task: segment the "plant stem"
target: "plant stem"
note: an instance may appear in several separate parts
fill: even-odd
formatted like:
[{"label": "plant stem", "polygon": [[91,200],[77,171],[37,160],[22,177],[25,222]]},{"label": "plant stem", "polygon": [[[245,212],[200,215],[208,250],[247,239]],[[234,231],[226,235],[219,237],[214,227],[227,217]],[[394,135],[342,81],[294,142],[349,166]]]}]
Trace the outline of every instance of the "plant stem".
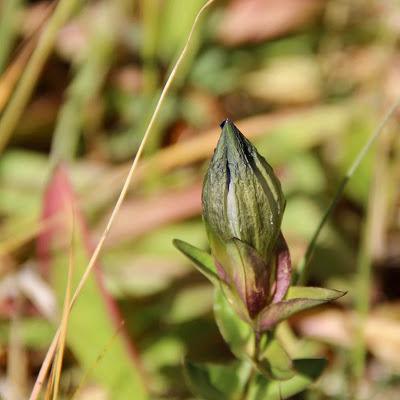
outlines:
[{"label": "plant stem", "polygon": [[108,3],[103,3],[97,10],[99,21],[96,20],[88,26],[89,34],[88,51],[85,57],[77,67],[74,78],[67,91],[67,98],[59,111],[57,121],[52,140],[51,157],[54,164],[61,160],[65,161],[69,161],[75,158],[78,147],[80,136],[86,127],[84,121],[87,116],[88,112],[87,108],[90,101],[95,98],[102,86],[110,66],[115,39],[115,15],[117,15],[117,11],[114,6]]},{"label": "plant stem", "polygon": [[259,361],[260,351],[260,346],[261,336],[260,332],[256,331],[254,333],[254,353],[253,358],[256,363]]},{"label": "plant stem", "polygon": [[361,162],[376,140],[379,137],[387,123],[400,105],[400,98],[398,98],[388,111],[376,129],[360,151],[340,183],[336,191],[335,196],[325,212],[310,241],[305,254],[299,264],[297,271],[294,275],[293,282],[297,285],[305,285],[307,281],[309,272],[308,267],[316,246],[316,243],[321,232],[324,226],[341,197],[348,182],[354,174]]},{"label": "plant stem", "polygon": [[[260,346],[261,336],[259,332],[258,331],[254,331],[254,352],[252,358],[254,362],[254,363],[258,363],[260,355]],[[243,400],[246,400],[249,394],[250,389],[256,377],[256,370],[254,366],[253,365],[248,379],[244,388],[243,395]]]}]

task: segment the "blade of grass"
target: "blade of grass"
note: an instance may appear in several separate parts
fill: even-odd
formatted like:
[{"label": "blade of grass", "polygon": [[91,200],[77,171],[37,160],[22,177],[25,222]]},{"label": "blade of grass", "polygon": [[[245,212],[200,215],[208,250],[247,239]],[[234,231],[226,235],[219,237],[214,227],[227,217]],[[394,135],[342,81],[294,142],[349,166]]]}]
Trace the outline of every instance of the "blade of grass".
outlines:
[{"label": "blade of grass", "polygon": [[140,5],[142,14],[143,34],[143,39],[141,53],[144,62],[143,65],[143,92],[148,95],[153,93],[157,88],[157,84],[158,74],[156,66],[157,43],[159,28],[159,19],[161,11],[161,4],[160,0],[154,1],[141,0]]},{"label": "blade of grass", "polygon": [[[74,215],[71,219],[72,223],[71,234],[71,238],[69,254],[69,261],[68,270],[67,283],[65,295],[62,318],[60,328],[60,339],[58,342],[57,351],[55,355],[54,362],[55,367],[54,372],[52,384],[52,388],[53,400],[57,400],[58,393],[64,353],[68,326],[68,319],[70,310],[69,306],[72,288],[72,277],[74,262],[74,236],[75,232],[74,225],[75,217],[74,219]],[[72,212],[73,216],[74,214],[73,210]]]},{"label": "blade of grass", "polygon": [[11,65],[4,71],[0,78],[0,111],[2,111],[8,100],[14,88],[17,81],[24,69],[27,61],[32,53],[35,46],[35,40],[31,39],[33,40],[28,41]]},{"label": "blade of grass", "polygon": [[54,164],[61,160],[65,161],[74,159],[75,157],[84,120],[88,103],[95,97],[101,88],[110,66],[115,42],[115,27],[118,22],[114,17],[116,13],[115,4],[107,2],[99,3],[96,16],[88,28],[90,33],[87,54],[78,66],[73,80],[67,90],[67,98],[60,109],[56,125],[53,136],[51,152],[51,158]]},{"label": "blade of grass", "polygon": [[382,241],[383,233],[385,229],[386,213],[389,207],[388,200],[388,192],[392,178],[390,174],[388,162],[388,156],[390,149],[390,137],[393,131],[379,138],[374,164],[373,179],[370,186],[368,204],[357,263],[357,272],[355,278],[355,292],[354,297],[357,316],[356,330],[352,356],[352,369],[355,386],[360,383],[360,379],[364,376],[366,357],[366,351],[365,328],[370,308],[371,290],[371,283],[373,261],[377,259],[377,253],[376,244]]},{"label": "blade of grass", "polygon": [[[30,57],[37,43],[37,40],[41,32],[44,25],[54,9],[55,3],[50,3],[45,9],[42,17],[37,26],[30,34],[30,36],[18,46],[18,50],[15,51],[16,55],[12,63],[4,71],[0,77],[0,110],[1,112],[9,100],[11,94]],[[1,39],[0,43],[2,43]]]},{"label": "blade of grass", "polygon": [[369,139],[360,151],[340,183],[332,200],[325,212],[313,235],[311,240],[294,276],[294,283],[301,286],[305,285],[307,281],[309,272],[308,270],[309,264],[316,246],[317,241],[322,229],[339,201],[347,184],[359,166],[365,156],[382,132],[388,122],[394,115],[400,104],[400,97],[390,108],[385,115],[376,129],[371,135]]},{"label": "blade of grass", "polygon": [[[148,125],[138,150],[135,156],[120,194],[106,227],[90,259],[85,272],[82,277],[71,299],[70,308],[71,310],[96,262],[116,216],[124,200],[133,176],[147,140],[163,102],[173,81],[179,67],[187,52],[190,45],[193,34],[197,25],[198,21],[207,8],[215,1],[213,0],[208,0],[199,11],[195,19],[186,42],[167,80],[161,93],[153,114]],[[45,358],[46,363],[53,358],[55,349],[60,335],[60,327],[56,333],[52,343]],[[37,400],[41,389],[36,387],[42,384],[37,379],[29,400]],[[39,376],[41,378],[47,374],[47,370],[41,368]],[[1,125],[0,127],[0,141],[1,139]]]},{"label": "blade of grass", "polygon": [[50,53],[56,39],[57,34],[59,30],[68,19],[76,7],[83,0],[60,0],[54,12],[39,39],[36,47],[24,71],[20,81],[11,100],[6,109],[0,121],[0,153],[5,148],[21,116],[35,86],[37,82],[40,73]]},{"label": "blade of grass", "polygon": [[4,0],[1,5],[0,20],[0,43],[3,43],[0,47],[0,73],[2,73],[4,69],[11,50],[14,43],[16,39],[17,33],[18,20],[20,9],[22,4],[22,0]]}]

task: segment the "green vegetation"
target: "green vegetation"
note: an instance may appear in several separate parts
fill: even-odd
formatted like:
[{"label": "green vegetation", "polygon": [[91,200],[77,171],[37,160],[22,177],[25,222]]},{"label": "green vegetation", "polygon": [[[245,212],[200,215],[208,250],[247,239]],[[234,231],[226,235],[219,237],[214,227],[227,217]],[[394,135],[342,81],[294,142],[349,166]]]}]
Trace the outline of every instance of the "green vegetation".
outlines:
[{"label": "green vegetation", "polygon": [[[0,224],[1,399],[28,399],[40,371],[50,370],[42,385],[36,384],[32,399],[91,399],[95,398],[124,399],[270,399],[293,398],[301,400],[352,399],[397,399],[400,393],[399,222],[400,144],[397,123],[400,88],[398,37],[399,6],[395,1],[313,0],[251,0],[211,1],[192,25],[205,1],[143,0],[57,1],[3,0],[0,4]],[[202,182],[220,134],[219,124],[228,117],[268,161],[281,185],[286,204],[284,212],[271,208],[251,215],[268,215],[280,226],[292,258],[292,285],[280,304],[264,298],[255,310],[242,302],[232,309],[211,255],[222,251],[219,240],[210,237],[210,224],[219,223],[217,214],[206,215],[207,233],[201,217]],[[226,245],[237,258],[250,257],[252,245],[267,263],[276,242],[284,249],[279,231],[269,231],[257,218],[245,227],[265,230],[272,239],[264,242],[250,231]],[[264,338],[254,341],[255,327],[237,316],[244,307],[250,320],[264,316]],[[260,170],[260,160],[256,157],[257,170],[270,184],[275,179]],[[242,207],[248,203],[246,185],[242,185]],[[278,306],[296,299],[296,310]],[[207,189],[213,201],[218,197],[211,184]],[[319,307],[292,315],[313,304]],[[281,194],[273,184],[272,195]]]}]

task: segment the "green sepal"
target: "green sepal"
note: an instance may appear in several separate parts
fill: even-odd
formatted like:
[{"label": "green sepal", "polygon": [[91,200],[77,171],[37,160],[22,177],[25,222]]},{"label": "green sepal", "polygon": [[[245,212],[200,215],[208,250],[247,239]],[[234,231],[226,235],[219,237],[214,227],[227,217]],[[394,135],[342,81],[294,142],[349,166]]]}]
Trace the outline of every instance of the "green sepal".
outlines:
[{"label": "green sepal", "polygon": [[188,258],[193,262],[196,268],[200,272],[215,285],[219,285],[221,281],[217,274],[216,269],[213,258],[210,254],[205,251],[198,248],[188,243],[178,239],[174,239],[173,242],[174,246]]},{"label": "green sepal", "polygon": [[[258,328],[260,332],[268,331],[278,323],[300,312],[314,307],[336,299],[345,295],[345,292],[330,289],[306,287],[291,287],[286,295],[287,300],[272,304],[265,308],[260,314],[258,318]],[[295,296],[308,296],[306,297],[293,297]]]},{"label": "green sepal", "polygon": [[283,382],[267,380],[263,375],[259,374],[250,388],[247,400],[281,400],[289,398],[303,391],[321,375],[326,365],[326,359],[299,359],[297,360],[293,360],[293,366],[297,373],[291,378]]},{"label": "green sepal", "polygon": [[230,365],[206,364],[195,363],[185,360],[184,365],[184,373],[188,385],[193,394],[204,400],[237,400],[241,399],[245,385],[249,377],[251,370],[251,365],[248,363],[242,363],[236,362]]}]

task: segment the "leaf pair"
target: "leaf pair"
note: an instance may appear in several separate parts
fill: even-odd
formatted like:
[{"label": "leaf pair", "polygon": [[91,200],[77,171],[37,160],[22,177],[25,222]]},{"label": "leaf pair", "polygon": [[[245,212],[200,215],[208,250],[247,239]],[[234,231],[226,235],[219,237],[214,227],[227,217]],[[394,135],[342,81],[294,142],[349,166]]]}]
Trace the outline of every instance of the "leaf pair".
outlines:
[{"label": "leaf pair", "polygon": [[268,331],[279,323],[300,312],[337,299],[346,293],[337,290],[315,287],[306,287],[294,286],[289,288],[284,300],[267,306],[260,314],[258,318],[258,323],[259,331],[262,332]]},{"label": "leaf pair", "polygon": [[[256,318],[255,326],[260,333],[265,332],[270,330],[280,322],[299,312],[303,311],[336,299],[346,294],[340,291],[330,289],[313,287],[293,287],[287,288],[287,279],[289,266],[287,260],[286,244],[282,243],[283,248],[278,253],[277,257],[282,257],[284,260],[278,260],[278,266],[276,274],[282,278],[275,281],[277,285],[272,303],[263,308]],[[174,239],[174,245],[195,264],[196,268],[207,278],[213,283],[216,288],[221,288],[225,295],[232,292],[229,288],[227,282],[219,277],[213,257],[208,253],[180,240]],[[242,256],[243,248],[238,249],[239,256]],[[239,310],[238,314],[243,318],[243,313]],[[234,311],[238,311],[236,306]],[[286,292],[284,299],[282,298]]]}]

